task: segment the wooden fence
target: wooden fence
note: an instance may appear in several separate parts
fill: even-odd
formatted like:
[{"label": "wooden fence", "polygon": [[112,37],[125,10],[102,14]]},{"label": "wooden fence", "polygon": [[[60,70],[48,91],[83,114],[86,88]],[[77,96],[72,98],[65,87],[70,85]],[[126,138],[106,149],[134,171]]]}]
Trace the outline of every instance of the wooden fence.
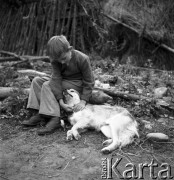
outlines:
[{"label": "wooden fence", "polygon": [[0,49],[14,52],[20,55],[28,54],[33,55],[45,55],[45,51],[47,42],[50,37],[54,35],[58,35],[63,34],[67,37],[71,45],[77,49],[84,51],[92,47],[93,40],[96,36],[91,20],[86,10],[83,6],[78,0],[41,0],[39,1],[30,3],[22,5],[16,9],[13,8],[7,5],[1,6],[0,11]]}]

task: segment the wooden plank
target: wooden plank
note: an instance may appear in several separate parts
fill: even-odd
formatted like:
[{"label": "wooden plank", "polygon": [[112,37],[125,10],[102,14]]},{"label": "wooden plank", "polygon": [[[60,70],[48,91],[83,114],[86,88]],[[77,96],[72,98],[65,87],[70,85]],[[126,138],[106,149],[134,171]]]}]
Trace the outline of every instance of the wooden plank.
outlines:
[{"label": "wooden plank", "polygon": [[57,22],[55,32],[57,34],[61,33],[60,32],[60,23],[61,9],[61,2],[62,1],[58,0],[58,13],[56,14],[57,18]]},{"label": "wooden plank", "polygon": [[70,0],[70,6],[68,18],[67,26],[66,30],[67,29],[66,33],[66,37],[68,37],[68,34],[70,37],[69,33],[70,31],[71,33],[70,28],[71,17],[73,4],[72,0]]},{"label": "wooden plank", "polygon": [[76,0],[74,6],[74,11],[73,24],[73,46],[75,49],[76,45],[76,17],[77,11]]},{"label": "wooden plank", "polygon": [[9,14],[8,12],[7,20],[5,24],[5,28],[3,30],[1,36],[3,33],[4,39],[3,38],[4,46],[3,44],[2,48],[5,48],[7,40],[6,42],[6,38],[8,34],[7,31],[9,24],[10,19],[12,10],[10,8]]},{"label": "wooden plank", "polygon": [[27,52],[31,50],[30,49],[31,36],[33,36],[33,28],[35,19],[35,15],[36,3],[33,4],[31,19],[29,27],[30,25],[29,32],[29,33],[27,37],[26,36],[27,40],[26,43],[24,47],[25,48],[24,53],[25,54],[29,53]]},{"label": "wooden plank", "polygon": [[[51,12],[52,8],[48,6],[48,10],[47,13],[48,11],[47,15],[45,28],[42,40],[41,49],[41,55],[45,54],[44,53],[45,43],[46,35],[48,34],[47,30],[49,29],[47,29],[49,26],[49,16]],[[48,40],[48,39],[47,38],[47,40]]]},{"label": "wooden plank", "polygon": [[28,39],[27,34],[28,30],[29,32],[31,22],[32,20],[31,19],[33,18],[30,18],[31,15],[33,10],[34,4],[31,4],[30,6],[29,18],[25,21],[27,21],[26,24],[24,22],[23,27],[25,28],[24,33],[21,39],[22,49],[22,51],[20,53],[21,55],[26,53],[24,52],[27,50],[25,50],[27,42],[27,37]]},{"label": "wooden plank", "polygon": [[20,25],[22,24],[22,19],[23,7],[24,6],[20,7],[18,13],[17,20],[14,33],[12,34],[14,34],[11,40],[11,43],[9,44],[11,44],[9,48],[9,51],[15,51],[16,45],[17,45],[17,41],[19,40]]},{"label": "wooden plank", "polygon": [[63,14],[63,18],[61,27],[60,34],[63,34],[63,31],[65,27],[65,18],[67,10],[67,5],[68,3],[66,1],[64,8]]}]

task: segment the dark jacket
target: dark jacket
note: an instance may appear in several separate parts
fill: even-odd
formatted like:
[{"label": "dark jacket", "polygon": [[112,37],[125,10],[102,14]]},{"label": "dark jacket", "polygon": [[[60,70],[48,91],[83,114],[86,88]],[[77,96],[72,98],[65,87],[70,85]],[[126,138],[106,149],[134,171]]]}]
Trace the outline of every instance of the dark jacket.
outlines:
[{"label": "dark jacket", "polygon": [[66,80],[77,82],[77,86],[78,85],[80,81],[82,86],[81,99],[84,100],[88,101],[91,95],[94,84],[94,78],[90,63],[89,57],[83,53],[79,51],[75,50],[72,50],[72,56],[69,65],[63,64],[57,62],[53,62],[52,65],[53,72],[49,83],[52,91],[56,98],[58,100],[63,98],[62,90],[62,81]]}]

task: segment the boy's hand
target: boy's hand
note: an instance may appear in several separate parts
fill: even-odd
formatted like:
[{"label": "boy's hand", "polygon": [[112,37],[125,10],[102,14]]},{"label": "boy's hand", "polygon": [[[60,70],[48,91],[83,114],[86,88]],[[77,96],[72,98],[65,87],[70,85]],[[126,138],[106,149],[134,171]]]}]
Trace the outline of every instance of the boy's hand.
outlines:
[{"label": "boy's hand", "polygon": [[77,104],[75,105],[73,109],[75,113],[76,112],[84,109],[86,105],[86,101],[82,100]]},{"label": "boy's hand", "polygon": [[60,106],[67,112],[73,112],[73,107],[68,105],[63,102],[63,99],[60,99],[59,102]]},{"label": "boy's hand", "polygon": [[66,104],[62,104],[61,107],[67,112],[73,112],[73,107]]}]

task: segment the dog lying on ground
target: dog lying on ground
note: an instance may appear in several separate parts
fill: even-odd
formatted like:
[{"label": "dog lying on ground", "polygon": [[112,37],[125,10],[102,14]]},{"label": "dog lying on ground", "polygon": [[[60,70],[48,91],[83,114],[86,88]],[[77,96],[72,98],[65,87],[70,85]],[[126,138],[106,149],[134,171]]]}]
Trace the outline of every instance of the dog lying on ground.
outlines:
[{"label": "dog lying on ground", "polygon": [[[102,143],[105,147],[101,150],[104,153],[108,153],[114,150],[119,147],[123,147],[133,142],[134,138],[135,135],[139,137],[138,130],[138,126],[136,121],[132,116],[125,108],[117,106],[103,105],[97,105],[87,104],[85,108],[82,111],[74,112],[68,118],[69,121],[72,126],[72,128],[71,129],[67,131],[67,140],[71,140],[74,138],[77,140],[81,137],[79,133],[79,129],[93,128],[97,130],[97,131],[101,131],[108,139]],[[64,91],[64,99],[65,103],[70,105],[73,106],[79,102],[80,102],[80,100],[78,92],[73,89],[69,89],[69,90]]]}]

